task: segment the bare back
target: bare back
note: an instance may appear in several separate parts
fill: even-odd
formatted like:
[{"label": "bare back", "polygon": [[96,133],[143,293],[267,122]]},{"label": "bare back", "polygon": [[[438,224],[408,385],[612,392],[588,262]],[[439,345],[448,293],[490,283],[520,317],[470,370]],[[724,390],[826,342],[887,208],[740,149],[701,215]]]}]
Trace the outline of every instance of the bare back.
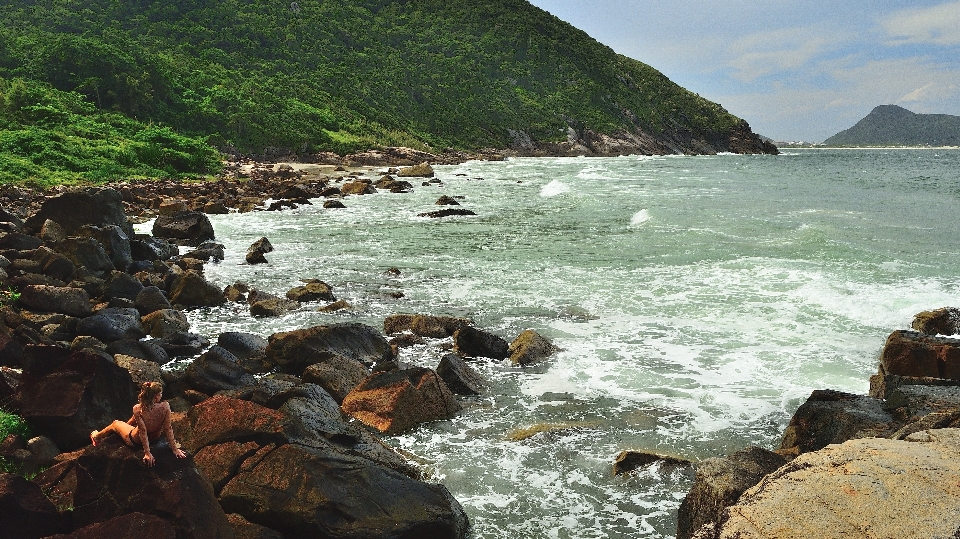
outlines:
[{"label": "bare back", "polygon": [[[171,412],[168,402],[163,401],[146,408],[137,403],[133,408],[134,426],[139,427],[139,422],[142,421],[143,427],[147,432],[148,438],[151,442],[159,439],[162,433],[167,430],[171,430],[170,421]],[[139,432],[135,430],[133,436],[139,436]]]}]

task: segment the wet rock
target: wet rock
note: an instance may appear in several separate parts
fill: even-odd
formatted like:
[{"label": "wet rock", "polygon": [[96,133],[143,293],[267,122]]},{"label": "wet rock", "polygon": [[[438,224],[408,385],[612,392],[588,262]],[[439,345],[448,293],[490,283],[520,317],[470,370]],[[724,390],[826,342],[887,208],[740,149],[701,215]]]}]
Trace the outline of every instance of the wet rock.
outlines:
[{"label": "wet rock", "polygon": [[954,335],[960,333],[960,309],[948,307],[919,313],[913,318],[912,327],[915,331],[928,335]]},{"label": "wet rock", "polygon": [[421,213],[417,215],[418,217],[435,218],[440,218],[454,216],[475,216],[477,214],[471,210],[460,208],[446,208],[444,209]]},{"label": "wet rock", "polygon": [[216,242],[208,241],[204,241],[195,249],[183,255],[183,258],[191,258],[207,262],[218,262],[224,260],[225,256],[225,246]]},{"label": "wet rock", "polygon": [[131,250],[131,255],[134,261],[162,261],[167,260],[179,254],[179,250],[176,244],[173,244],[164,239],[142,234],[136,234],[130,242]]},{"label": "wet rock", "polygon": [[29,308],[49,312],[63,313],[68,315],[81,317],[90,315],[92,311],[90,304],[90,295],[84,290],[79,288],[46,286],[42,285],[33,285],[23,288],[20,298],[20,302]]},{"label": "wet rock", "polygon": [[229,285],[225,288],[223,293],[226,300],[230,302],[246,302],[247,300],[246,294],[250,293],[250,287],[246,284],[238,281],[236,283]]},{"label": "wet rock", "polygon": [[540,335],[536,332],[528,329],[522,332],[509,346],[509,355],[512,362],[519,365],[527,365],[532,364],[544,359],[557,352],[559,348],[555,346],[548,340]]},{"label": "wet rock", "polygon": [[144,331],[152,337],[159,338],[178,333],[185,333],[189,331],[190,325],[185,315],[179,311],[174,309],[161,309],[142,317],[141,322]]},{"label": "wet rock", "polygon": [[222,290],[208,281],[199,273],[193,270],[188,270],[175,278],[170,290],[170,298],[172,303],[187,306],[217,306],[226,302]]},{"label": "wet rock", "polygon": [[282,298],[268,297],[269,298],[260,299],[254,302],[250,306],[250,312],[252,316],[269,317],[281,316],[289,311],[297,309],[300,305],[297,301]]},{"label": "wet rock", "polygon": [[737,502],[743,492],[760,482],[762,478],[787,463],[788,459],[770,451],[757,447],[748,447],[725,457],[706,459],[697,465],[694,483],[682,502],[678,511],[677,539],[689,539],[700,529],[707,524],[720,521],[725,509]]},{"label": "wet rock", "polygon": [[110,520],[134,512],[155,516],[167,521],[175,530],[175,536],[180,539],[230,538],[233,531],[215,497],[209,481],[198,473],[192,458],[177,459],[168,448],[153,452],[157,463],[152,467],[142,466],[140,452],[126,446],[116,437],[110,436],[100,442],[97,447],[87,446],[82,452],[76,453],[40,475],[34,480],[48,495],[55,505],[71,508],[71,519],[74,527],[81,528]]},{"label": "wet rock", "polygon": [[0,472],[0,522],[3,522],[3,534],[6,539],[36,539],[67,531],[69,522],[57,512],[56,506],[44,495],[41,486],[27,480],[19,475]]},{"label": "wet rock", "polygon": [[397,174],[401,177],[433,177],[435,174],[434,169],[427,163],[421,163],[421,164],[400,168]]},{"label": "wet rock", "polygon": [[197,246],[206,241],[215,239],[214,229],[206,215],[200,212],[188,211],[182,211],[167,215],[160,215],[154,223],[152,231],[153,236],[167,239],[180,245]]},{"label": "wet rock", "polygon": [[266,353],[269,361],[277,365],[285,372],[300,375],[307,366],[324,361],[335,356],[356,360],[366,365],[372,365],[378,362],[392,358],[392,352],[386,339],[374,328],[359,323],[347,323],[324,326],[319,326],[287,332],[276,333],[270,336]]},{"label": "wet rock", "polygon": [[328,284],[316,279],[305,280],[305,285],[293,288],[286,293],[287,298],[298,302],[323,301],[337,301],[333,293],[331,288]]},{"label": "wet rock", "polygon": [[135,306],[140,314],[144,316],[159,310],[167,309],[171,309],[172,307],[165,294],[156,286],[148,286],[142,288],[137,294],[134,300]]},{"label": "wet rock", "polygon": [[45,200],[38,211],[27,219],[24,226],[32,230],[39,231],[46,220],[50,219],[55,221],[60,225],[67,236],[76,234],[83,226],[90,225],[101,227],[115,225],[119,227],[127,234],[132,234],[132,229],[126,217],[121,194],[113,188],[92,187],[75,191],[67,192]]},{"label": "wet rock", "polygon": [[263,254],[271,252],[275,249],[266,237],[262,237],[250,246],[247,251],[245,259],[248,264],[259,264],[268,262]]},{"label": "wet rock", "polygon": [[398,433],[424,422],[451,418],[460,411],[460,406],[453,395],[436,373],[430,369],[412,368],[379,373],[368,378],[345,397],[341,406],[344,411],[365,424],[378,430],[383,433],[393,434]]},{"label": "wet rock", "polygon": [[473,369],[457,354],[450,353],[443,356],[436,370],[437,373],[452,392],[462,395],[478,395],[481,393],[485,383],[482,377]]},{"label": "wet rock", "polygon": [[631,472],[639,468],[649,466],[653,464],[658,463],[664,466],[689,466],[693,464],[690,460],[672,456],[640,451],[621,451],[614,460],[613,471],[614,475],[623,475]]},{"label": "wet rock", "polygon": [[95,314],[81,320],[77,326],[77,335],[86,335],[94,337],[102,342],[107,343],[124,339],[140,339],[146,335],[140,323],[139,314],[135,309],[119,309],[110,308],[100,310]]},{"label": "wet rock", "polygon": [[349,303],[344,300],[339,300],[324,306],[318,309],[318,311],[323,312],[329,313],[353,309],[353,305]]},{"label": "wet rock", "polygon": [[782,451],[800,454],[820,449],[830,444],[838,444],[850,439],[877,436],[888,436],[899,428],[893,416],[886,410],[882,401],[869,397],[829,390],[815,390],[804,404],[800,406],[792,418],[784,433],[780,448]]},{"label": "wet rock", "polygon": [[322,362],[310,365],[303,371],[302,378],[304,382],[313,383],[319,385],[331,395],[338,404],[342,403],[347,394],[363,382],[370,373],[369,369],[357,360],[336,356],[332,356]]},{"label": "wet rock", "polygon": [[893,332],[886,341],[880,360],[883,374],[914,377],[930,377],[960,380],[960,339],[931,336],[912,331],[897,330]]},{"label": "wet rock", "polygon": [[505,359],[510,355],[508,343],[503,339],[491,333],[469,326],[462,326],[453,334],[454,350],[463,357],[485,357],[493,359]]},{"label": "wet rock", "polygon": [[435,205],[443,205],[458,206],[461,204],[457,200],[450,196],[444,195],[439,198],[435,203]]},{"label": "wet rock", "polygon": [[387,317],[384,322],[384,332],[391,335],[402,333],[407,331],[423,337],[436,338],[445,338],[453,335],[457,329],[470,324],[470,320],[444,316],[434,316],[415,314],[395,314]]},{"label": "wet rock", "polygon": [[198,355],[210,345],[209,341],[203,336],[191,333],[184,333],[153,340],[168,353],[171,358],[180,357],[188,357]]},{"label": "wet rock", "polygon": [[332,199],[328,199],[330,200],[325,200],[323,204],[323,208],[328,209],[341,209],[347,207],[340,200]]}]

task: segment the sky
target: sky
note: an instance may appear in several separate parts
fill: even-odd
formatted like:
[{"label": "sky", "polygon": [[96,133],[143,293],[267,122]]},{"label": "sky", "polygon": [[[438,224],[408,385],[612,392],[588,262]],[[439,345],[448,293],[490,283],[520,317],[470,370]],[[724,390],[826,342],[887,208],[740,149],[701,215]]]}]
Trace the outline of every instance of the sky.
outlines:
[{"label": "sky", "polygon": [[727,1],[707,0],[530,0],[531,3],[574,25],[617,52],[652,66],[680,85],[724,106],[728,111],[748,121],[755,132],[775,140],[819,142],[855,124],[877,105],[896,104],[916,113],[960,115],[960,1],[910,0],[859,0]]}]

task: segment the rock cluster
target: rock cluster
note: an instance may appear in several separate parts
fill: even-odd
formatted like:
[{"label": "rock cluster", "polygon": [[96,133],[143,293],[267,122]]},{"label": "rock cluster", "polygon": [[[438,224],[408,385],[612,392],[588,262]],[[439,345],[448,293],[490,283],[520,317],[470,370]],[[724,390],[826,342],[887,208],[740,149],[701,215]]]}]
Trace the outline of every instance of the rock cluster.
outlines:
[{"label": "rock cluster", "polygon": [[960,493],[950,486],[960,482],[960,469],[955,458],[960,450],[960,339],[949,335],[960,333],[958,309],[946,308],[917,314],[911,331],[895,330],[888,338],[880,357],[878,373],[870,378],[870,395],[858,395],[830,390],[816,390],[795,413],[783,435],[780,448],[772,452],[754,446],[725,457],[708,459],[698,465],[695,483],[679,507],[677,539],[824,537],[954,537],[960,533]]},{"label": "rock cluster", "polygon": [[[425,422],[452,418],[461,410],[457,395],[477,395],[486,387],[481,376],[464,360],[512,358],[520,366],[544,359],[557,349],[531,330],[511,344],[464,319],[402,314],[385,319],[384,330],[354,323],[323,325],[262,336],[233,332],[220,334],[215,344],[192,332],[184,309],[219,306],[230,300],[248,302],[252,315],[273,316],[315,302],[334,302],[323,309],[350,308],[320,279],[307,279],[280,298],[237,282],[224,289],[205,279],[204,265],[238,255],[225,253],[206,214],[245,208],[267,198],[302,201],[320,195],[322,185],[306,184],[290,170],[279,169],[271,179],[265,172],[243,184],[216,182],[211,186],[157,185],[67,190],[33,201],[16,189],[0,197],[24,196],[18,213],[0,206],[0,351],[0,403],[26,419],[37,436],[27,441],[13,434],[0,442],[0,456],[26,474],[40,473],[29,482],[18,475],[0,474],[0,515],[5,537],[87,537],[140,535],[172,538],[217,537],[466,537],[469,523],[459,504],[443,486],[422,481],[419,471],[377,438],[377,433],[399,433]],[[160,380],[175,412],[174,429],[189,458],[180,461],[162,449],[155,451],[157,467],[144,469],[137,453],[113,436],[92,448],[88,432],[129,416],[140,383]],[[423,339],[438,339],[437,347],[450,349],[436,369],[404,366],[397,356],[400,345]],[[125,214],[131,209],[137,215],[158,214],[151,234],[135,234]],[[247,262],[263,264],[272,247],[265,237],[251,247]],[[410,189],[408,183],[390,178],[377,183],[392,190]],[[187,368],[160,368],[178,357]]]}]

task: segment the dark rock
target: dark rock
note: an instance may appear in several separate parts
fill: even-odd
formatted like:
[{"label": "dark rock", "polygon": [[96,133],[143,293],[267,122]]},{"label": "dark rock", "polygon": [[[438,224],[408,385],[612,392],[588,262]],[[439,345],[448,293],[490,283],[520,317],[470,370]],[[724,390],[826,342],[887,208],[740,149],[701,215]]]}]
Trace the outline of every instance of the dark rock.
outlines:
[{"label": "dark rock", "polygon": [[239,282],[226,286],[223,293],[226,300],[230,302],[246,302],[246,295],[250,290],[246,284]]},{"label": "dark rock", "polygon": [[55,459],[61,452],[53,440],[46,436],[35,436],[27,441],[27,448],[39,467],[46,468],[54,464]]},{"label": "dark rock", "polygon": [[319,385],[333,397],[339,405],[347,395],[370,375],[369,369],[357,360],[338,356],[332,356],[321,362],[308,366],[303,372],[303,381]]},{"label": "dark rock", "polygon": [[134,300],[137,309],[141,316],[144,316],[159,310],[173,308],[165,295],[157,286],[148,286],[142,288],[137,294]]},{"label": "dark rock", "polygon": [[57,511],[56,507],[44,494],[41,486],[31,482],[18,475],[0,472],[0,520],[3,524],[2,532],[5,539],[36,539],[67,531],[69,523]]},{"label": "dark rock", "polygon": [[485,383],[482,377],[473,369],[459,356],[453,353],[448,353],[443,356],[436,370],[436,372],[441,378],[452,392],[462,395],[478,395],[481,393]]},{"label": "dark rock", "polygon": [[104,286],[104,298],[123,298],[135,301],[139,293],[143,291],[144,287],[134,276],[120,271],[112,271],[109,275]]},{"label": "dark rock", "polygon": [[503,339],[493,334],[470,326],[462,326],[453,334],[454,346],[454,351],[465,357],[485,357],[493,359],[505,359],[510,355],[508,343]]},{"label": "dark rock", "polygon": [[345,397],[341,406],[344,411],[365,424],[378,430],[383,433],[393,434],[398,433],[424,422],[452,418],[462,409],[454,396],[435,372],[424,368],[412,368],[380,373],[368,378]]},{"label": "dark rock", "polygon": [[138,358],[117,353],[114,357],[115,364],[129,371],[134,388],[138,391],[142,384],[148,382],[162,382],[162,378],[159,364]]},{"label": "dark rock", "polygon": [[208,281],[200,274],[193,270],[188,270],[175,278],[170,290],[170,299],[172,303],[187,306],[217,306],[226,302],[222,290]]},{"label": "dark rock", "polygon": [[319,326],[287,332],[276,333],[270,336],[267,351],[267,359],[272,363],[277,365],[286,373],[301,374],[306,367],[315,363],[319,363],[338,355],[368,365],[392,358],[392,351],[385,338],[374,328],[359,323],[347,323],[324,326]]},{"label": "dark rock", "polygon": [[36,237],[17,232],[10,232],[8,233],[0,233],[0,248],[22,251],[35,249],[43,245],[42,240]]},{"label": "dark rock", "polygon": [[71,508],[71,518],[74,526],[80,528],[104,522],[130,513],[137,512],[161,518],[173,525],[177,539],[229,539],[233,531],[215,497],[209,481],[198,473],[192,458],[177,459],[168,448],[154,451],[156,462],[153,467],[142,466],[140,452],[126,446],[117,437],[108,437],[95,447],[90,446],[46,471],[34,480],[48,495],[55,505]]},{"label": "dark rock", "polygon": [[255,334],[239,332],[225,332],[219,335],[217,344],[228,351],[240,360],[264,356],[268,343],[267,339]]},{"label": "dark rock", "polygon": [[126,271],[133,262],[133,259],[130,242],[130,236],[120,227],[116,225],[109,225],[102,227],[90,226],[89,225],[81,228],[78,232],[80,236],[93,238],[100,243],[109,257],[114,267],[121,271]]},{"label": "dark rock", "polygon": [[225,256],[225,246],[221,244],[210,241],[206,241],[202,243],[195,249],[183,255],[183,258],[191,258],[204,261],[204,262],[215,261],[215,262],[224,260]]},{"label": "dark rock", "polygon": [[168,363],[170,359],[169,355],[156,339],[147,340],[129,339],[124,339],[109,343],[105,348],[105,351],[112,356],[120,354],[137,358],[155,363],[161,365]]},{"label": "dark rock", "polygon": [[329,313],[353,309],[353,305],[344,300],[339,300],[324,306],[318,309],[318,311],[323,312]]},{"label": "dark rock", "polygon": [[[220,496],[221,504],[226,510],[244,515],[249,519],[279,531],[289,537],[324,537],[348,539],[384,536],[384,529],[390,529],[389,536],[396,538],[428,537],[438,539],[458,539],[466,536],[468,524],[464,511],[443,486],[421,483],[393,470],[376,465],[361,457],[337,454],[293,444],[285,444],[271,451],[247,469],[243,468],[224,488]],[[343,491],[350,492],[351,496],[342,496]]]},{"label": "dark rock", "polygon": [[212,484],[214,491],[218,496],[222,489],[244,461],[255,454],[262,446],[256,442],[252,441],[243,442],[233,441],[228,441],[223,443],[206,446],[198,450],[194,458],[198,469]]},{"label": "dark rock", "polygon": [[174,430],[177,438],[185,450],[195,454],[203,447],[236,440],[255,441],[262,446],[284,441],[284,428],[287,420],[285,415],[277,411],[246,401],[220,396],[214,396],[192,407],[182,421],[174,421]]},{"label": "dark rock", "polygon": [[348,195],[357,195],[374,194],[378,191],[371,183],[363,181],[357,180],[344,183],[341,187],[341,194],[345,196]]},{"label": "dark rock", "polygon": [[64,240],[67,236],[67,235],[63,228],[58,223],[48,218],[41,227],[39,235],[40,239],[45,243],[52,245]]},{"label": "dark rock", "polygon": [[329,199],[324,201],[323,208],[328,209],[337,209],[346,208],[342,201],[334,199]]},{"label": "dark rock", "polygon": [[129,417],[130,409],[136,398],[129,372],[100,355],[83,351],[75,352],[55,347],[31,346],[28,351],[32,359],[25,367],[18,389],[17,403],[22,417],[28,421],[36,434],[48,436],[63,450],[70,451],[89,444],[89,431],[99,429],[120,417]]},{"label": "dark rock", "polygon": [[264,255],[274,250],[273,246],[266,237],[261,237],[248,248],[245,259],[248,264],[259,264],[268,262]]},{"label": "dark rock", "polygon": [[272,317],[276,316],[280,316],[291,310],[297,309],[300,305],[299,302],[287,299],[271,297],[259,300],[250,305],[250,312],[252,316]]},{"label": "dark rock", "polygon": [[954,335],[960,333],[960,309],[947,307],[931,311],[925,311],[917,314],[912,323],[912,328],[921,333],[929,335]]},{"label": "dark rock", "polygon": [[171,358],[180,357],[188,357],[198,355],[209,346],[209,340],[198,334],[188,333],[177,334],[159,339],[155,339],[154,342],[162,347]]},{"label": "dark rock", "polygon": [[306,302],[322,300],[331,302],[336,300],[331,287],[327,284],[321,281],[313,279],[314,280],[305,281],[305,285],[293,288],[286,293],[286,298],[299,302]]},{"label": "dark rock", "polygon": [[723,458],[713,458],[707,459],[698,464],[694,484],[683,500],[678,511],[677,539],[689,539],[702,527],[712,522],[719,522],[725,508],[731,506],[740,498],[741,494],[758,483],[765,476],[786,464],[788,460],[780,455],[757,447],[748,447]]},{"label": "dark rock", "polygon": [[912,331],[897,330],[893,332],[886,341],[880,360],[882,372],[884,374],[913,377],[930,377],[960,380],[960,339],[931,336]]},{"label": "dark rock", "polygon": [[450,196],[444,195],[439,198],[435,203],[435,205],[445,205],[458,206],[461,204],[457,200]]},{"label": "dark rock", "polygon": [[101,539],[105,538],[156,539],[176,539],[176,529],[170,521],[151,515],[137,512],[133,512],[112,518],[106,521],[94,523],[76,530],[68,534],[50,536],[48,539]]},{"label": "dark rock", "polygon": [[[0,366],[19,367],[23,361],[24,355],[23,347],[16,339],[14,333],[0,321]],[[0,402],[4,397],[2,388],[3,382],[0,380]]]},{"label": "dark rock", "polygon": [[395,314],[387,317],[384,322],[384,333],[392,335],[407,331],[424,337],[435,338],[444,338],[452,335],[458,329],[471,323],[466,319],[443,316],[434,316],[415,314]]},{"label": "dark rock", "polygon": [[25,306],[30,308],[48,312],[56,312],[78,317],[87,316],[92,313],[89,294],[83,289],[67,287],[58,287],[39,285],[33,285],[23,288],[19,301]]},{"label": "dark rock", "polygon": [[228,520],[234,529],[235,539],[285,539],[282,534],[269,528],[248,521],[238,514],[227,514]]},{"label": "dark rock", "polygon": [[446,208],[444,209],[421,213],[417,215],[418,217],[435,218],[440,218],[452,216],[475,216],[477,214],[471,210],[460,208]]},{"label": "dark rock", "polygon": [[141,234],[137,234],[130,243],[131,247],[131,255],[134,261],[162,261],[167,260],[179,254],[179,250],[176,244],[173,244],[161,238],[155,238],[149,235]]},{"label": "dark rock", "polygon": [[152,337],[159,338],[178,333],[185,333],[189,331],[190,325],[185,315],[179,311],[174,309],[162,309],[151,313],[142,317],[141,323],[144,331]]},{"label": "dark rock", "polygon": [[154,223],[152,231],[153,236],[170,240],[180,245],[197,246],[206,241],[215,239],[214,229],[206,215],[200,212],[182,211],[167,215],[159,215]]},{"label": "dark rock", "polygon": [[121,309],[107,308],[99,311],[95,314],[81,320],[77,326],[77,335],[87,335],[92,336],[105,343],[126,339],[140,339],[147,335],[140,324],[139,313],[134,309]]},{"label": "dark rock", "polygon": [[540,335],[536,332],[528,329],[521,333],[509,346],[510,359],[514,364],[527,365],[537,362],[548,357],[560,349],[555,346],[548,340]]},{"label": "dark rock", "polygon": [[613,468],[614,475],[622,475],[643,467],[656,463],[666,466],[688,466],[694,464],[689,460],[677,457],[647,452],[631,451],[622,451],[617,455]]},{"label": "dark rock", "polygon": [[187,368],[187,380],[194,388],[207,393],[214,393],[221,390],[227,390],[255,384],[255,379],[247,373],[235,356],[221,347],[214,346],[191,363]]},{"label": "dark rock", "polygon": [[57,250],[77,266],[84,268],[95,275],[101,277],[116,269],[111,259],[104,248],[96,239],[88,237],[71,237],[58,244]]},{"label": "dark rock", "polygon": [[804,404],[800,406],[792,418],[784,433],[780,448],[783,452],[794,453],[804,453],[821,449],[830,444],[837,444],[856,438],[888,436],[900,427],[894,423],[894,417],[885,409],[882,401],[869,397],[829,390],[815,390]]},{"label": "dark rock", "polygon": [[26,220],[25,225],[29,229],[39,231],[46,220],[51,219],[57,222],[68,236],[76,234],[84,225],[103,226],[116,225],[128,235],[132,235],[132,227],[128,223],[120,192],[110,188],[91,187],[76,191],[64,193],[48,199],[43,202],[39,211]]}]

